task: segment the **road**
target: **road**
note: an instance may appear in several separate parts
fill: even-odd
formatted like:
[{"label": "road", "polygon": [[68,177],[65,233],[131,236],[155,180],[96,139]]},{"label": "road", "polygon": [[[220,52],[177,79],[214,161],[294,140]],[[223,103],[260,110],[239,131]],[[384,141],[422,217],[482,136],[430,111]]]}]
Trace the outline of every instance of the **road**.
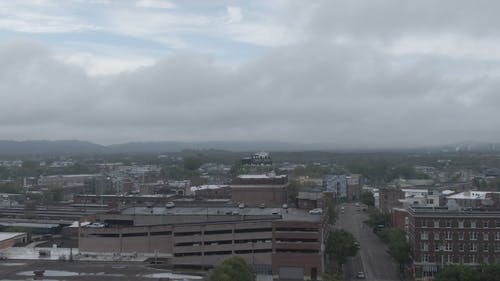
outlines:
[{"label": "road", "polygon": [[341,205],[345,208],[343,215],[340,211],[335,228],[342,228],[352,233],[360,244],[360,249],[357,256],[350,259],[344,266],[345,280],[357,280],[356,273],[362,271],[365,273],[367,280],[380,281],[398,281],[400,280],[396,264],[387,252],[387,246],[375,235],[370,227],[363,223],[368,217],[367,213],[362,211],[361,207],[357,207],[354,203],[350,203]]}]

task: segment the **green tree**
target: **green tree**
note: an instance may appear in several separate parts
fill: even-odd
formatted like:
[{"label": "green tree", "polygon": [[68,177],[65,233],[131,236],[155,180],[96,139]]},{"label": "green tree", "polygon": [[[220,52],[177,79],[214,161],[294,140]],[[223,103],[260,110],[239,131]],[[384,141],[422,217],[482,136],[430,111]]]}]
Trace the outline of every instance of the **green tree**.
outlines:
[{"label": "green tree", "polygon": [[228,259],[227,259],[222,263],[218,265],[208,272],[205,280],[210,281],[236,281],[234,280],[243,281],[255,281],[256,277],[254,272],[251,266],[247,264],[243,258],[239,257],[233,257]]},{"label": "green tree", "polygon": [[0,193],[5,193],[18,194],[23,193],[23,191],[22,187],[17,185],[14,183],[3,183],[5,184],[0,184]]},{"label": "green tree", "polygon": [[363,192],[361,195],[361,201],[362,203],[367,205],[368,206],[374,206],[375,200],[375,199],[372,192]]},{"label": "green tree", "polygon": [[59,202],[63,200],[64,194],[64,188],[61,186],[49,186],[47,190],[43,192],[43,196],[46,202]]},{"label": "green tree", "polygon": [[408,262],[410,258],[409,259],[410,246],[406,239],[406,236],[404,231],[400,229],[394,228],[385,228],[377,233],[380,238],[388,245],[389,249],[389,253],[394,260],[399,264],[401,271],[403,268],[404,264]]},{"label": "green tree", "polygon": [[491,281],[500,280],[498,279],[482,279],[479,273],[470,267],[468,266],[458,265],[460,266],[450,266],[446,267],[436,274],[433,280],[436,281]]},{"label": "green tree", "polygon": [[369,216],[369,220],[368,221],[371,226],[376,226],[381,225],[385,226],[389,225],[390,219],[390,215],[379,210],[380,209],[373,208],[369,208],[368,211]]},{"label": "green tree", "polygon": [[337,212],[334,204],[329,198],[325,199],[325,204],[329,222],[330,224],[334,224],[334,223],[336,220],[337,216]]},{"label": "green tree", "polygon": [[331,232],[327,240],[326,247],[326,251],[329,255],[337,264],[337,271],[341,273],[342,266],[347,260],[348,256],[349,257],[355,256],[358,250],[354,236],[350,233],[342,229]]},{"label": "green tree", "polygon": [[296,203],[297,202],[297,198],[299,191],[300,190],[306,186],[302,184],[298,181],[294,179],[292,180],[290,180],[288,187],[288,202],[292,203]]},{"label": "green tree", "polygon": [[322,275],[323,281],[339,281],[341,280],[341,276],[338,274],[334,274],[326,273]]},{"label": "green tree", "polygon": [[193,171],[197,170],[201,165],[202,164],[200,159],[197,157],[191,156],[184,159],[184,167],[186,170]]}]

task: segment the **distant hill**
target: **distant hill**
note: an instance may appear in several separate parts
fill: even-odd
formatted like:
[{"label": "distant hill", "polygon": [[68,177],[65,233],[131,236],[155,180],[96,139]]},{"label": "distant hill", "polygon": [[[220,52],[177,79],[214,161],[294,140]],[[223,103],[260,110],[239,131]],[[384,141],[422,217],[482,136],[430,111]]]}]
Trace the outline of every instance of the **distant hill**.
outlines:
[{"label": "distant hill", "polygon": [[184,150],[203,150],[210,149],[232,151],[258,151],[262,150],[271,151],[285,151],[308,150],[327,149],[326,146],[313,145],[282,142],[264,142],[260,141],[250,142],[241,142],[236,141],[232,142],[228,141],[188,142],[179,142],[165,141],[163,142],[139,142],[119,144],[115,144],[108,146],[108,152],[115,153],[124,153],[128,152],[139,153],[177,152]]},{"label": "distant hill", "polygon": [[286,151],[309,150],[320,149],[322,148],[314,145],[309,145],[279,142],[219,142],[215,141],[211,142],[176,142],[172,141],[154,142],[134,142],[119,144],[114,144],[107,146],[97,144],[85,141],[71,140],[64,140],[50,141],[44,140],[22,141],[0,141],[0,155],[46,155],[69,154],[98,154],[107,153],[111,154],[124,153],[156,153],[179,152],[183,150],[204,150],[211,149],[231,151],[257,151],[261,150],[274,151]]},{"label": "distant hill", "polygon": [[401,152],[408,151],[447,152],[489,152],[500,151],[500,143],[474,142],[464,142],[446,145],[403,149],[381,149],[351,148],[347,149],[331,144],[304,144],[287,142],[259,141],[223,141],[189,142],[163,141],[159,142],[134,142],[119,144],[114,144],[106,146],[85,141],[73,140],[60,140],[52,141],[42,140],[16,141],[0,140],[0,155],[51,155],[70,154],[74,155],[79,154],[101,154],[105,153],[112,154],[124,154],[128,153],[147,154],[175,152],[179,152],[185,150],[206,150],[211,149],[237,152],[262,151],[334,151],[364,152],[385,151],[397,151]]},{"label": "distant hill", "polygon": [[41,154],[45,155],[50,154],[73,154],[77,153],[81,154],[96,153],[100,153],[105,152],[106,148],[105,146],[100,145],[85,141],[71,140],[65,140],[51,141],[41,140],[19,141],[14,141],[0,140],[0,155],[37,155]]}]

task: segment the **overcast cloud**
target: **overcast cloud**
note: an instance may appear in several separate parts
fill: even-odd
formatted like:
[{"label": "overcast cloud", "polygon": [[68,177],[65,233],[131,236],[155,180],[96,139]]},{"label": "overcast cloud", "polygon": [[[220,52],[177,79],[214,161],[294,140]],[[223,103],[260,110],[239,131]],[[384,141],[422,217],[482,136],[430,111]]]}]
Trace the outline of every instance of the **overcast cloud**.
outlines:
[{"label": "overcast cloud", "polygon": [[[255,1],[254,5],[244,1],[213,1],[213,6],[192,1],[130,1],[129,6],[111,1],[76,1],[70,6],[61,8],[52,1],[26,1],[16,5],[0,2],[0,129],[0,139],[82,139],[106,144],[133,141],[166,140],[194,141],[217,140],[276,140],[307,143],[325,143],[346,147],[403,147],[450,143],[471,140],[500,142],[500,132],[497,125],[500,118],[500,18],[496,14],[500,7],[499,1],[417,1],[383,0]],[[98,6],[100,17],[73,12],[80,5],[88,7]]]}]

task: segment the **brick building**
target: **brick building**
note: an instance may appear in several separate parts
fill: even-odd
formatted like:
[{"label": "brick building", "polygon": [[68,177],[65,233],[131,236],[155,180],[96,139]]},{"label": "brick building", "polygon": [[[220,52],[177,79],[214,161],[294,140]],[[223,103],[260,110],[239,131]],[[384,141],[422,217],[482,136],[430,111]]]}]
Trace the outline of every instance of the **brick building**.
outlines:
[{"label": "brick building", "polygon": [[482,263],[500,263],[500,209],[491,208],[487,209],[478,209],[454,207],[409,207],[406,226],[409,242],[411,246],[411,255],[414,264],[416,280],[426,280],[434,275],[442,266],[453,264],[462,264],[472,266],[476,266]]},{"label": "brick building", "polygon": [[231,193],[231,200],[234,202],[240,202],[255,206],[260,204],[264,204],[267,206],[279,207],[288,202],[288,177],[285,175],[276,175],[270,174],[268,175],[241,175],[235,178],[230,185]]},{"label": "brick building", "polygon": [[402,206],[401,202],[399,200],[404,198],[404,194],[403,192],[400,188],[391,186],[386,186],[388,187],[380,188],[379,191],[379,206],[380,210],[387,213],[391,213],[393,208]]}]

